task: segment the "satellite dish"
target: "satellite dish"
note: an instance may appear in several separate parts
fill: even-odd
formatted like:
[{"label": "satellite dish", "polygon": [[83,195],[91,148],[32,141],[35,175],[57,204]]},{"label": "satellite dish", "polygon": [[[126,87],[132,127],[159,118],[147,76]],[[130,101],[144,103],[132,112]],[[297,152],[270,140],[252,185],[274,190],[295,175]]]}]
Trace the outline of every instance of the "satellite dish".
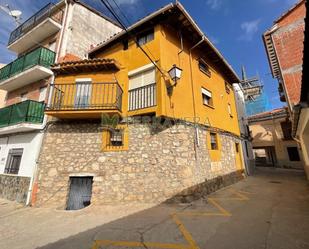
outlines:
[{"label": "satellite dish", "polygon": [[22,14],[22,12],[18,10],[12,10],[10,13],[11,16],[18,19]]}]

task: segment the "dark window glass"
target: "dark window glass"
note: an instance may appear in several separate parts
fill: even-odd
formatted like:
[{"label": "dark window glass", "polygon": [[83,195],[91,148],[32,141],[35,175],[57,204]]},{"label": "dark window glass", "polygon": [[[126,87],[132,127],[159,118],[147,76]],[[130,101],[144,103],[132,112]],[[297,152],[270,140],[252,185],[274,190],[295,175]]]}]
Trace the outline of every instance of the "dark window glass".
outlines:
[{"label": "dark window glass", "polygon": [[128,40],[124,40],[123,43],[123,50],[128,50]]},{"label": "dark window glass", "polygon": [[298,152],[298,148],[296,147],[287,147],[288,154],[289,156],[289,160],[292,161],[300,161],[300,157]]},{"label": "dark window glass", "polygon": [[111,132],[110,140],[111,146],[123,146],[123,130],[119,129],[116,129],[112,131]]},{"label": "dark window glass", "polygon": [[289,121],[284,121],[286,122],[281,122],[281,127],[283,134],[284,140],[292,140],[292,123]]},{"label": "dark window glass", "polygon": [[211,150],[218,150],[218,149],[217,134],[215,133],[210,133]]},{"label": "dark window glass", "polygon": [[235,148],[237,153],[239,153],[239,143],[235,143]]},{"label": "dark window glass", "polygon": [[4,172],[7,174],[18,174],[22,157],[23,151],[23,149],[11,149],[9,152],[6,165],[5,170]]},{"label": "dark window glass", "polygon": [[199,67],[200,71],[207,75],[207,76],[211,77],[211,72],[209,67],[205,62],[199,61]]},{"label": "dark window glass", "polygon": [[137,37],[137,41],[139,46],[141,46],[153,40],[154,40],[154,30],[152,30],[154,29],[150,30],[146,32],[143,33]]}]

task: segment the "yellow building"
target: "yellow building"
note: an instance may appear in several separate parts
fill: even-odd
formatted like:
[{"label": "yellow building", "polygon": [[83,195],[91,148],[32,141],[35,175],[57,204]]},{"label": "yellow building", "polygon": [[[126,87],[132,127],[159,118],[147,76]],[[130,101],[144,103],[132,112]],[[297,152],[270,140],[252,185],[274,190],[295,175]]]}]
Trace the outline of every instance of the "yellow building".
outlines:
[{"label": "yellow building", "polygon": [[[220,53],[202,32],[180,3],[167,5],[131,26],[128,31],[121,32],[89,51],[89,60],[65,62],[54,65],[55,83],[50,87],[49,102],[46,113],[53,118],[45,136],[39,163],[37,205],[49,204],[68,209],[77,209],[92,203],[115,204],[130,202],[160,202],[201,186],[207,192],[209,187],[214,188],[221,187],[238,179],[243,170],[240,134],[232,84],[239,81],[236,74]],[[87,201],[76,201],[76,188],[82,188],[88,195]],[[62,188],[55,193],[50,188],[51,184]],[[181,74],[177,79],[171,79],[174,72]],[[114,127],[107,126],[114,122]]]},{"label": "yellow building", "polygon": [[288,118],[288,111],[284,108],[279,109],[276,109],[269,112],[260,113],[253,116],[249,117],[249,124],[251,135],[253,139],[252,144],[256,162],[256,166],[264,166],[282,168],[303,169],[303,161],[298,143],[292,139],[292,125]]}]

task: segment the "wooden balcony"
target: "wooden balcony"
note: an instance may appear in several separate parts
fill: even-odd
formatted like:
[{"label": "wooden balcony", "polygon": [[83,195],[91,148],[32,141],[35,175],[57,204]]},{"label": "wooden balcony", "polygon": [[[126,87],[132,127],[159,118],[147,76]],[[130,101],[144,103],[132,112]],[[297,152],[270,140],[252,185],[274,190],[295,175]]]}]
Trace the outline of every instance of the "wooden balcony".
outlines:
[{"label": "wooden balcony", "polygon": [[100,118],[103,113],[121,113],[123,91],[117,82],[106,83],[94,83],[89,82],[85,83],[76,83],[52,84],[51,86],[48,104],[46,111],[47,114],[53,116],[60,118]]}]

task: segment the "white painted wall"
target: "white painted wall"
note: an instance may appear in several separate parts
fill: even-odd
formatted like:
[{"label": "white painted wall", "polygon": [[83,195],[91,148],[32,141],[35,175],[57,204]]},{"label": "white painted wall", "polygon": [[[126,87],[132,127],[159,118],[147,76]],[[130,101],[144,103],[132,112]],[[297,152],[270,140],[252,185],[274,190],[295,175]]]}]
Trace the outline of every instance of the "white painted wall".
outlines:
[{"label": "white painted wall", "polygon": [[[239,84],[233,84],[234,93],[235,97],[238,119],[240,130],[242,137],[249,137],[249,135],[247,127],[248,123],[246,114],[245,103],[245,97],[243,92]],[[248,174],[252,173],[254,169],[254,158],[253,149],[251,141],[248,140],[243,138],[242,141],[243,160],[244,160]]]},{"label": "white painted wall", "polygon": [[4,137],[0,138],[0,174],[3,174],[5,167],[9,151],[11,149],[23,148],[24,149],[18,176],[22,176],[31,177],[33,176],[34,170],[36,163],[37,158],[40,148],[40,144],[43,134],[41,133],[26,133],[28,134],[12,135],[14,136]]}]

